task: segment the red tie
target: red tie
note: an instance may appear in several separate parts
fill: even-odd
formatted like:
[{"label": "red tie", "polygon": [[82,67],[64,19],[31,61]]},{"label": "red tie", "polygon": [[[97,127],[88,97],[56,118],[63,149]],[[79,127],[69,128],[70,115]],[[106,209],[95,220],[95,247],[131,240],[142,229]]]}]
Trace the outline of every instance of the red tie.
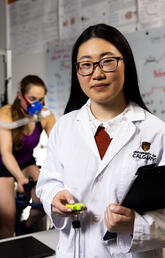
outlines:
[{"label": "red tie", "polygon": [[112,139],[109,136],[106,132],[104,128],[105,127],[101,127],[99,126],[95,135],[95,138],[96,142],[99,152],[101,158],[102,160],[110,143]]}]

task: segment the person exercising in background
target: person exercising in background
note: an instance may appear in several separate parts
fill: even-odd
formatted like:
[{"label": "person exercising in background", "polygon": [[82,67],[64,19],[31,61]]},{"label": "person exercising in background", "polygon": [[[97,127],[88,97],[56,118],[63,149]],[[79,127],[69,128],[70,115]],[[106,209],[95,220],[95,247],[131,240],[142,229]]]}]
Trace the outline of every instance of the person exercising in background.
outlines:
[{"label": "person exercising in background", "polygon": [[[27,117],[31,118],[34,109],[37,108],[39,113],[45,111],[49,112],[47,116],[42,118],[37,121],[30,119],[26,125],[13,129],[13,130],[0,127],[0,204],[0,238],[13,237],[15,229],[16,214],[14,181],[17,180],[17,190],[21,193],[25,191],[23,185],[28,183],[28,177],[31,176],[36,182],[39,175],[39,169],[36,164],[35,158],[33,156],[33,151],[39,141],[42,130],[44,129],[48,136],[55,122],[55,119],[52,113],[45,107],[43,107],[45,97],[47,90],[45,83],[41,78],[35,75],[28,75],[21,80],[18,92],[13,104],[3,106],[0,110],[0,121],[11,123]],[[25,223],[24,227],[30,232],[33,225],[40,218],[44,215],[43,209],[31,208],[29,216]],[[32,191],[32,201],[38,203],[40,202],[35,193],[35,188]]]}]

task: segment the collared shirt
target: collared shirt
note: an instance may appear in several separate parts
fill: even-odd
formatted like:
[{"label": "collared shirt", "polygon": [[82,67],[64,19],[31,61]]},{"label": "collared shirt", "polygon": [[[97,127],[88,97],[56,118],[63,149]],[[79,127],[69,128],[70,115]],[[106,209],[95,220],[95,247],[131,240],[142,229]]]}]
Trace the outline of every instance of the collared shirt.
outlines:
[{"label": "collared shirt", "polygon": [[91,125],[92,131],[94,136],[95,135],[97,130],[99,126],[104,127],[106,132],[109,134],[110,138],[113,138],[114,136],[114,135],[121,124],[127,120],[126,115],[126,114],[129,110],[129,104],[124,110],[124,111],[112,119],[108,121],[104,122],[102,122],[96,119],[92,113],[90,107],[91,100],[89,99],[86,104],[87,112],[88,110],[89,120]]}]

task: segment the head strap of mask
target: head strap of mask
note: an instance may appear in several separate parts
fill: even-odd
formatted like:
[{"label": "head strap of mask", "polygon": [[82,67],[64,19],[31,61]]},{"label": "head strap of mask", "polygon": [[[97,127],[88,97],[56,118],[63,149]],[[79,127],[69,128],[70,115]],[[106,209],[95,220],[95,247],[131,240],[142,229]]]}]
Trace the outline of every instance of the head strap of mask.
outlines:
[{"label": "head strap of mask", "polygon": [[27,100],[25,96],[22,95],[23,98],[27,106],[27,109],[26,109],[20,105],[21,109],[23,109],[23,111],[27,114],[28,114],[32,116],[35,114],[36,114],[38,115],[41,111],[43,107],[40,101],[36,101],[32,103],[31,103]]}]

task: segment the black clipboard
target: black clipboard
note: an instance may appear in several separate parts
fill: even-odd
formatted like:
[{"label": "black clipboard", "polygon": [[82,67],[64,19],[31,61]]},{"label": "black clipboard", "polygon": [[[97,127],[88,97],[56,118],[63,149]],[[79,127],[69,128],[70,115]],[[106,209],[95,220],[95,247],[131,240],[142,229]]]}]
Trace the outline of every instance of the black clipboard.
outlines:
[{"label": "black clipboard", "polygon": [[[142,214],[145,212],[165,208],[165,166],[157,166],[156,164],[152,164],[150,165],[143,166],[139,168],[138,168],[135,179],[129,188],[121,204],[123,206],[131,209],[134,210],[140,214]],[[103,238],[105,240],[114,239],[118,235],[114,232],[109,232],[107,231]]]},{"label": "black clipboard", "polygon": [[53,256],[51,255],[55,254],[55,250],[52,249],[35,238],[31,236],[27,236],[29,237],[17,238],[19,239],[10,240],[3,242],[0,243],[0,256],[4,258],[14,258],[12,257],[21,258],[39,258]]}]

